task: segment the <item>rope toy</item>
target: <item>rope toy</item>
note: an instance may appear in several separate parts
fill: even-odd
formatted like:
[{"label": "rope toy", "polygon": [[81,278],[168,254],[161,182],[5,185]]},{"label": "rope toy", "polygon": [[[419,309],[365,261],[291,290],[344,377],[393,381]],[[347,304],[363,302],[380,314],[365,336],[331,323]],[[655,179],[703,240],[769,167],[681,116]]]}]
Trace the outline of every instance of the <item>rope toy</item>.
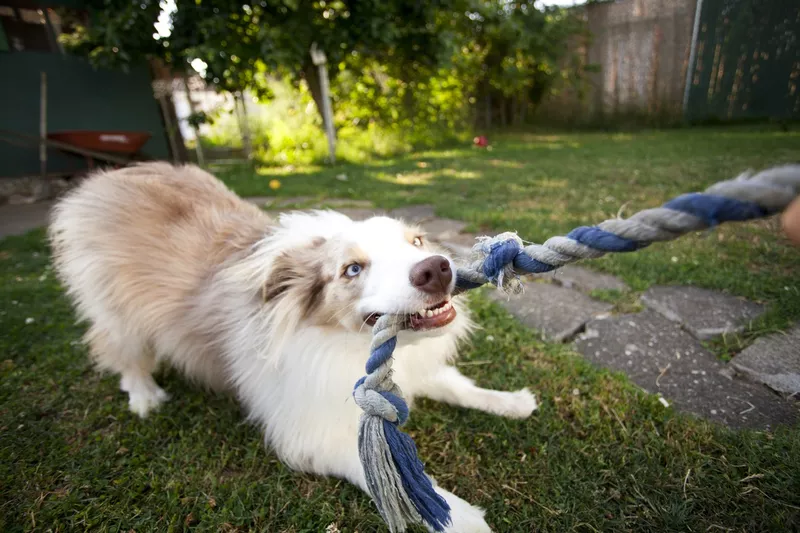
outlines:
[{"label": "rope toy", "polygon": [[[747,172],[734,179],[716,183],[703,192],[682,195],[659,207],[638,212],[627,219],[618,218],[606,220],[596,226],[576,228],[565,236],[552,237],[543,244],[525,245],[515,233],[503,233],[493,237],[480,237],[472,249],[471,262],[457,270],[455,294],[491,283],[509,294],[522,292],[521,274],[548,272],[581,259],[598,258],[608,253],[637,251],[655,242],[673,240],[683,235],[730,221],[743,221],[766,217],[783,211],[800,193],[800,165],[786,165],[765,170],[754,175]],[[365,376],[356,383],[353,394],[356,402],[364,411],[360,421],[358,447],[369,491],[379,511],[392,533],[405,531],[408,525],[420,523],[439,533],[450,524],[450,509],[445,500],[434,491],[435,482],[425,474],[412,439],[398,428],[407,421],[409,410],[400,390],[392,380],[392,355],[397,343],[397,333],[408,326],[403,315],[383,315],[375,324]]]}]

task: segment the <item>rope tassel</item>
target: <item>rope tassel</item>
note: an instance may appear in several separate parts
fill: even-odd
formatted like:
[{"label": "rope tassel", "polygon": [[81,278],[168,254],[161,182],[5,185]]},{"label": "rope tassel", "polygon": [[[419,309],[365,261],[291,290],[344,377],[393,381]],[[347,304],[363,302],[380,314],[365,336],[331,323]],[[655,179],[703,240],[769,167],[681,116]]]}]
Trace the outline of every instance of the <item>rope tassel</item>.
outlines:
[{"label": "rope tassel", "polygon": [[[765,170],[754,175],[746,173],[737,178],[712,185],[705,192],[682,195],[659,207],[638,212],[627,219],[610,219],[595,226],[577,228],[565,236],[552,237],[544,243],[525,246],[521,238],[514,233],[505,233],[492,237],[481,237],[473,248],[471,262],[457,271],[455,292],[461,292],[490,283],[509,293],[521,292],[520,274],[548,272],[578,260],[601,257],[607,253],[637,251],[655,242],[673,240],[685,234],[730,221],[742,221],[769,216],[785,209],[800,193],[800,165],[786,165]],[[383,315],[375,323],[366,374],[357,382],[353,394],[356,402],[364,411],[360,421],[358,446],[369,492],[392,533],[405,531],[407,525],[423,523],[439,533],[451,523],[449,505],[435,492],[433,481],[425,474],[423,464],[419,461],[413,440],[399,429],[408,418],[408,407],[399,388],[393,383],[391,365],[398,332],[407,327],[405,316]]]},{"label": "rope tassel", "polygon": [[363,466],[368,489],[380,513],[393,533],[405,531],[408,525],[423,523],[439,533],[450,523],[450,509],[446,501],[435,492],[432,481],[425,473],[413,440],[398,428],[408,419],[408,407],[399,388],[391,379],[392,354],[397,344],[396,334],[405,327],[404,319],[395,315],[384,315],[378,319],[373,329],[373,337],[370,349],[371,354],[366,365],[367,374],[357,382],[353,394],[356,402],[364,411],[360,420],[358,445],[360,460]]}]

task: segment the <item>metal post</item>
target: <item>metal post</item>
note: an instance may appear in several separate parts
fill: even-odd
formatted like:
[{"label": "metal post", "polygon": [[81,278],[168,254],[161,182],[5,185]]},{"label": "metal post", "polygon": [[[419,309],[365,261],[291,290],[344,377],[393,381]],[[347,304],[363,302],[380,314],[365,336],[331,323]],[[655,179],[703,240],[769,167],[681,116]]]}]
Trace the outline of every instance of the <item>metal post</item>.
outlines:
[{"label": "metal post", "polygon": [[248,116],[244,96],[242,91],[234,93],[234,104],[243,140],[243,146],[247,160],[252,159],[252,143]]},{"label": "metal post", "polygon": [[335,131],[333,121],[328,74],[326,66],[327,60],[323,51],[318,49],[316,43],[312,43],[310,52],[314,65],[318,67],[321,95],[323,106],[323,116],[328,143],[331,163],[336,164],[336,142]]},{"label": "metal post", "polygon": [[703,0],[697,0],[690,50],[690,55],[687,66],[685,82],[685,88],[683,98],[683,109],[684,117],[687,117],[690,91],[694,75],[697,52],[697,42],[699,34]]},{"label": "metal post", "polygon": [[[177,140],[175,138],[175,133],[166,99],[167,97],[163,90],[158,93],[157,98],[159,102],[167,131],[167,135],[173,158],[173,163],[178,164],[179,160]],[[161,82],[162,84],[167,82]]]},{"label": "metal post", "polygon": [[40,172],[43,179],[46,179],[47,171],[47,146],[46,142],[47,136],[47,76],[45,72],[41,72],[40,87],[40,144],[39,148],[40,168]]},{"label": "metal post", "polygon": [[[204,166],[204,156],[200,142],[200,134],[199,127],[194,124],[191,124],[195,134],[195,147],[197,158],[197,162],[199,166]],[[194,103],[192,99],[191,91],[189,86],[188,77],[185,72],[182,77],[183,82],[190,111],[190,115],[195,115],[196,111]]]}]

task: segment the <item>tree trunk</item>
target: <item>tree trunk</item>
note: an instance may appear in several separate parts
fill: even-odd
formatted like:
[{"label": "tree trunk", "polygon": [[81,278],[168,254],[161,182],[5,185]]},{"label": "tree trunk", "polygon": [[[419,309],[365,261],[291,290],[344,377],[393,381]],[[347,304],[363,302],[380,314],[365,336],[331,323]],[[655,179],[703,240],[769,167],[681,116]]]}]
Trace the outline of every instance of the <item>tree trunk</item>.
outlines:
[{"label": "tree trunk", "polygon": [[243,146],[245,155],[248,160],[252,160],[253,156],[252,149],[252,142],[248,116],[245,99],[242,91],[239,91],[233,94],[234,104],[236,110],[236,114],[242,136]]},{"label": "tree trunk", "polygon": [[310,62],[307,62],[303,67],[303,75],[307,83],[319,114],[324,120],[324,114],[323,107],[324,105],[320,79],[317,66]]},{"label": "tree trunk", "polygon": [[492,126],[492,104],[490,86],[487,80],[485,84],[485,126],[488,131]]}]

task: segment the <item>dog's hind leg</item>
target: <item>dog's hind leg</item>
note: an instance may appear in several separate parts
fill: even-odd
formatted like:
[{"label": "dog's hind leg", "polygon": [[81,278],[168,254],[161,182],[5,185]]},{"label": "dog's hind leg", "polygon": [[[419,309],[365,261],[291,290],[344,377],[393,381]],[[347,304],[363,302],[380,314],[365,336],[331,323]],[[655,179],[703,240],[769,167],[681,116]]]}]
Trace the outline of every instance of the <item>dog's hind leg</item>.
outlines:
[{"label": "dog's hind leg", "polygon": [[527,418],[538,406],[534,395],[527,388],[512,392],[491,390],[477,387],[472,380],[464,376],[455,368],[451,366],[443,366],[432,376],[416,387],[415,393],[442,402],[457,406],[476,409],[510,418]]},{"label": "dog's hind leg", "polygon": [[129,394],[129,406],[132,412],[144,418],[150,412],[168,399],[168,394],[155,383],[152,374],[156,367],[156,359],[146,342],[137,336],[130,333],[111,332],[94,324],[87,333],[85,339],[89,346],[92,357],[100,369],[114,372],[120,375],[120,389]]}]

